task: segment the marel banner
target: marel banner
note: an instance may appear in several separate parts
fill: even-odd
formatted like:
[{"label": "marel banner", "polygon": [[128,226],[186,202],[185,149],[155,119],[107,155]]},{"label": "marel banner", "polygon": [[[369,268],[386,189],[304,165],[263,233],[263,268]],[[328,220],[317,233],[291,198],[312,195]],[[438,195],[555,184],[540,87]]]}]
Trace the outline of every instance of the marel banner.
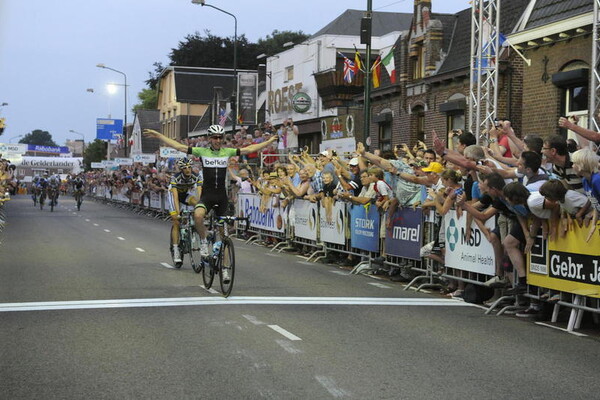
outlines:
[{"label": "marel banner", "polygon": [[536,244],[532,250],[529,259],[527,280],[529,284],[564,292],[593,297],[600,298],[600,234],[600,223],[589,241],[586,240],[590,227],[580,228],[575,222],[572,229],[564,236],[560,235],[552,240],[547,241],[538,236]]},{"label": "marel banner", "polygon": [[313,203],[307,200],[295,199],[293,203],[295,217],[294,218],[294,228],[295,236],[315,241],[317,240],[318,207],[316,203]]},{"label": "marel banner", "polygon": [[420,249],[422,245],[422,224],[423,216],[422,209],[403,208],[398,210],[391,216],[391,220],[386,227],[385,245],[386,253],[395,256],[416,260],[421,260],[420,253]]},{"label": "marel banner", "polygon": [[379,235],[380,217],[376,205],[362,206],[364,205],[352,205],[350,213],[351,233],[351,241],[352,247],[368,251],[375,252],[379,251]]},{"label": "marel banner", "polygon": [[[495,275],[495,259],[493,247],[476,223],[472,221],[470,237],[466,228],[467,214],[463,213],[459,219],[455,210],[450,210],[444,217],[445,238],[446,244],[445,263],[447,267],[489,275]],[[495,224],[492,217],[486,221],[485,226],[490,230],[494,230]]]},{"label": "marel banner", "polygon": [[346,203],[338,201],[333,204],[330,217],[328,218],[326,209],[323,207],[322,202],[319,210],[320,228],[320,237],[323,242],[345,245],[345,235],[347,222]]},{"label": "marel banner", "polygon": [[261,198],[255,194],[238,194],[238,216],[249,218],[251,228],[262,229],[275,232],[284,232],[285,228],[285,222],[282,208],[275,204],[274,197],[269,202],[264,209],[261,210]]},{"label": "marel banner", "polygon": [[137,154],[132,157],[134,162],[139,162],[145,164],[151,163],[155,163],[156,161],[156,155],[154,154]]}]

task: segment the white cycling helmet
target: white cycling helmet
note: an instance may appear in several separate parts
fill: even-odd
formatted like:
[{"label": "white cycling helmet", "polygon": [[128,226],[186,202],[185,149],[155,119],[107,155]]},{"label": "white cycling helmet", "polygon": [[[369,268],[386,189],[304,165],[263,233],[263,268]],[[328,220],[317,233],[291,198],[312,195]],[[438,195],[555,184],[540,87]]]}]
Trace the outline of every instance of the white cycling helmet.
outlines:
[{"label": "white cycling helmet", "polygon": [[220,136],[224,135],[225,131],[223,127],[219,125],[211,125],[208,129],[209,136]]}]

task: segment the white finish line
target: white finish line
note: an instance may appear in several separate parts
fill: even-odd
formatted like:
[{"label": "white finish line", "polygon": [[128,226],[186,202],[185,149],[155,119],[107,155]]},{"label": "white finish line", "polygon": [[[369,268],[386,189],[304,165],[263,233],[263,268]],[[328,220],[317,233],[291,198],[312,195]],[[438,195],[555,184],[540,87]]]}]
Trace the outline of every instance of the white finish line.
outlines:
[{"label": "white finish line", "polygon": [[263,304],[276,305],[332,305],[351,306],[355,305],[378,306],[418,306],[471,307],[476,305],[450,299],[389,298],[337,297],[250,297],[239,296],[226,298],[220,297],[195,297],[173,298],[94,300],[43,302],[7,303],[0,303],[0,312],[37,311],[60,310],[87,309],[130,308],[155,307],[190,306],[229,305],[259,305]]}]

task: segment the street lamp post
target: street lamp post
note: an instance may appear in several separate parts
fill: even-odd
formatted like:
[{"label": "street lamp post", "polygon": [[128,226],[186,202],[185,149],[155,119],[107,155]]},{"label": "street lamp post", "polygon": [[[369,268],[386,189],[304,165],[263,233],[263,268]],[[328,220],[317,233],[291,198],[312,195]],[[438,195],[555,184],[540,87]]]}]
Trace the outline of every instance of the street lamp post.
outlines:
[{"label": "street lamp post", "polygon": [[21,138],[24,136],[22,135],[19,135],[15,136],[9,139],[9,143],[12,143],[12,140],[17,138]]},{"label": "street lamp post", "polygon": [[112,68],[105,65],[105,64],[100,63],[96,65],[99,68],[107,69],[118,73],[123,75],[124,79],[124,111],[123,132],[125,156],[126,158],[128,154],[128,149],[127,126],[127,75],[123,72]]},{"label": "street lamp post", "polygon": [[232,101],[232,110],[233,114],[232,123],[232,129],[235,134],[238,115],[237,114],[237,19],[235,15],[231,13],[212,5],[205,3],[205,0],[192,0],[192,3],[210,7],[233,17],[234,21],[234,46],[233,69],[233,78]]},{"label": "street lamp post", "polygon": [[78,132],[74,130],[69,130],[70,133],[74,133],[81,136],[83,141],[82,150],[82,156],[85,156],[85,135],[82,133]]}]

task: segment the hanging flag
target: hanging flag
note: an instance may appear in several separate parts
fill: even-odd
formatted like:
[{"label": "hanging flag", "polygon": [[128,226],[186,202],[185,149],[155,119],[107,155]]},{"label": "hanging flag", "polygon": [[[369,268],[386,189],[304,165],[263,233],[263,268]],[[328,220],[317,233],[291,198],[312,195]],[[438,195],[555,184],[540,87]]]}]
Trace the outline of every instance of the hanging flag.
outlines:
[{"label": "hanging flag", "polygon": [[220,108],[219,114],[219,125],[223,127],[224,127],[228,118],[227,113],[226,113],[224,108]]},{"label": "hanging flag", "polygon": [[355,63],[355,69],[354,71],[356,75],[359,71],[361,71],[365,72],[364,69],[360,54],[357,49],[356,46],[354,46],[355,50],[354,65]]},{"label": "hanging flag", "polygon": [[351,60],[344,56],[343,55],[344,61],[343,78],[346,83],[351,83],[353,78],[354,78],[355,72],[355,67],[356,69],[355,63]]},{"label": "hanging flag", "polygon": [[373,65],[373,72],[372,76],[373,88],[377,88],[380,86],[381,68],[381,55],[379,55],[375,61]]},{"label": "hanging flag", "polygon": [[390,77],[390,81],[393,85],[396,81],[395,65],[394,58],[394,51],[395,47],[392,47],[387,55],[383,58],[381,62],[385,67]]}]

